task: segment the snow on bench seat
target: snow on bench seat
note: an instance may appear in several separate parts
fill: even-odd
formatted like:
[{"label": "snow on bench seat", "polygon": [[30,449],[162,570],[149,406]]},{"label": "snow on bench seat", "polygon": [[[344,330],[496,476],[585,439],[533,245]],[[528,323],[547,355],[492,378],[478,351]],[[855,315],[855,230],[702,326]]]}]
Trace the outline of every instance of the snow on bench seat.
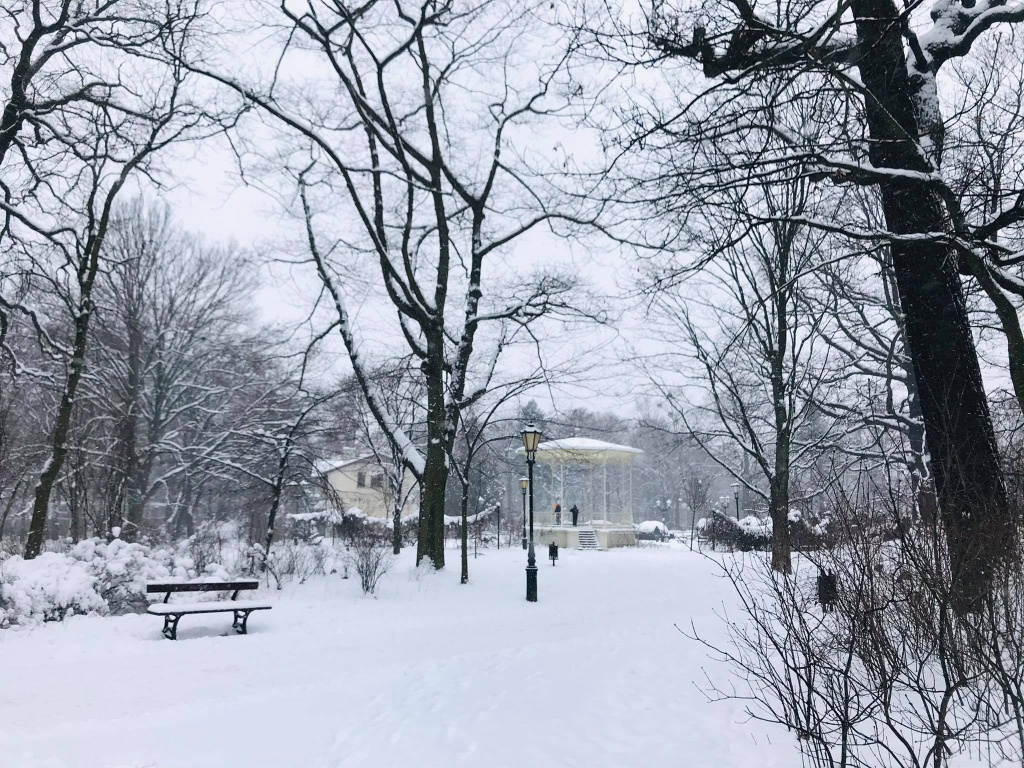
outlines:
[{"label": "snow on bench seat", "polygon": [[240,610],[255,610],[272,609],[272,604],[265,601],[250,601],[236,600],[232,601],[179,602],[154,603],[149,605],[147,613],[157,615],[203,613],[222,612]]}]

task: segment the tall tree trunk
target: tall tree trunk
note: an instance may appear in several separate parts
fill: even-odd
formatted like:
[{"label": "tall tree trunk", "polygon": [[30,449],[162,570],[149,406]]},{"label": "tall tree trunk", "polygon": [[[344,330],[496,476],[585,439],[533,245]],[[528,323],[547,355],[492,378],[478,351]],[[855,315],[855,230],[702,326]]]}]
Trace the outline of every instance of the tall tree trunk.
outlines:
[{"label": "tall tree trunk", "polygon": [[[940,242],[894,242],[892,257],[927,434],[939,506],[949,552],[952,597],[959,610],[973,610],[989,591],[996,569],[1012,551],[1014,533],[990,415],[954,251]],[[870,140],[869,158],[875,167],[928,173],[933,170],[917,146],[919,132],[903,45],[901,15],[893,0],[854,0],[851,5],[864,54],[857,66],[868,94],[865,105]],[[920,234],[949,231],[947,216],[939,194],[922,182],[895,176],[879,185],[888,229],[896,234]]]},{"label": "tall tree trunk", "polygon": [[[68,452],[68,441],[77,390],[84,371],[86,350],[92,313],[91,299],[87,292],[80,304],[75,321],[75,331],[72,357],[70,361],[64,387],[58,407],[51,439],[51,453],[44,465],[36,485],[28,539],[25,552],[25,559],[33,559],[41,553],[46,528],[50,499]],[[89,277],[88,288],[90,293],[95,271],[94,267]]]},{"label": "tall tree trunk", "polygon": [[401,514],[402,510],[401,503],[401,488],[399,488],[394,501],[393,518],[393,529],[392,538],[393,554],[398,556],[401,552],[402,546],[402,523]]},{"label": "tall tree trunk", "polygon": [[141,531],[143,520],[143,488],[139,486],[140,464],[138,430],[138,415],[142,393],[142,332],[137,323],[133,323],[134,327],[129,333],[128,389],[122,436],[124,462],[122,468],[123,472],[126,516],[123,537],[130,541],[137,539]]},{"label": "tall tree trunk", "polygon": [[788,466],[776,472],[780,472],[770,483],[769,511],[773,526],[772,539],[772,558],[771,562],[772,570],[779,573],[788,574],[792,573],[792,553],[791,534],[788,517],[789,505],[789,477]]},{"label": "tall tree trunk", "polygon": [[135,541],[140,533],[143,512],[142,491],[138,484],[140,472],[140,461],[138,449],[138,414],[142,385],[141,367],[142,363],[142,335],[136,324],[129,320],[129,339],[127,361],[127,385],[121,420],[118,426],[117,449],[120,461],[116,496],[111,515],[117,517],[116,525],[122,526],[121,537],[127,541]]},{"label": "tall tree trunk", "polygon": [[[772,571],[789,575],[792,571],[792,556],[791,533],[789,525],[789,502],[792,429],[788,394],[784,380],[784,368],[788,338],[788,302],[782,297],[777,308],[779,313],[777,330],[778,334],[776,353],[772,359],[772,382],[775,417],[775,451],[773,471],[769,484],[769,513],[773,523],[772,544]],[[785,291],[780,291],[780,296],[786,297]]]},{"label": "tall tree trunk", "polygon": [[417,563],[427,557],[436,569],[443,568],[445,563],[444,538],[444,521],[446,486],[449,472],[446,447],[449,437],[443,383],[443,339],[438,339],[433,345],[428,341],[429,358],[426,364],[431,368],[426,371],[427,403],[427,441],[424,472],[421,487],[420,515],[418,528]]},{"label": "tall tree trunk", "polygon": [[276,520],[280,507],[283,489],[286,481],[288,462],[291,446],[290,438],[280,452],[278,467],[274,482],[271,486],[271,504],[268,516],[266,533],[264,545],[264,556],[262,564],[262,570],[266,570],[266,561],[269,556],[275,532]]},{"label": "tall tree trunk", "polygon": [[792,571],[791,536],[788,517],[789,506],[791,447],[793,431],[792,394],[787,381],[786,368],[790,340],[791,314],[794,310],[790,292],[793,287],[789,267],[795,232],[792,226],[776,229],[774,245],[777,261],[777,286],[773,286],[775,293],[775,345],[769,354],[775,437],[775,453],[770,486],[769,510],[773,524],[772,547],[772,571],[789,575]]},{"label": "tall tree trunk", "polygon": [[468,583],[469,578],[468,565],[468,483],[462,483],[461,502],[461,570],[460,583],[464,584]]}]

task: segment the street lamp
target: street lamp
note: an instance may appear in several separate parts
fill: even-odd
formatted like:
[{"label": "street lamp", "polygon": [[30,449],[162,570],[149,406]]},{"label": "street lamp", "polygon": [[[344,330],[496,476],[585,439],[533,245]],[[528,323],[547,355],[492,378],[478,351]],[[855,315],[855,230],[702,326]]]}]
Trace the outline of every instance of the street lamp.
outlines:
[{"label": "street lamp", "polygon": [[691,521],[690,544],[691,552],[693,548],[695,527],[695,521],[697,509],[697,504],[693,502],[698,502],[702,498],[700,489],[701,485],[701,481],[698,477],[695,481],[696,491],[692,496],[690,501],[691,507]]},{"label": "street lamp", "polygon": [[519,483],[522,493],[522,509],[523,513],[522,520],[522,550],[527,550],[526,514],[526,496],[529,485],[529,479],[526,477],[521,477]]},{"label": "street lamp", "polygon": [[740,507],[739,502],[740,496],[739,491],[740,485],[737,481],[731,484],[733,491],[735,501],[736,511],[736,516],[737,522],[740,518]]},{"label": "street lamp", "polygon": [[527,602],[537,602],[537,571],[535,555],[533,530],[534,510],[533,483],[533,469],[537,450],[542,434],[531,422],[521,432],[528,467],[529,505],[529,526],[528,557],[526,570],[527,582]]}]

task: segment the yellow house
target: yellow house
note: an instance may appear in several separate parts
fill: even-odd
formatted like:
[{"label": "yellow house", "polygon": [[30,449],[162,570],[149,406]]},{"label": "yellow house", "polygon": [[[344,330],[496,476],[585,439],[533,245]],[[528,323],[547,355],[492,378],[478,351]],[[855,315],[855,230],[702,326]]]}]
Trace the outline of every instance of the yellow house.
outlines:
[{"label": "yellow house", "polygon": [[[341,512],[348,512],[355,508],[371,518],[390,519],[394,507],[393,492],[385,475],[385,467],[372,453],[351,457],[329,460],[321,463],[318,468],[332,490]],[[413,475],[406,470],[401,490],[402,498],[402,517],[408,517],[417,513],[419,508],[419,496],[418,485]]]}]

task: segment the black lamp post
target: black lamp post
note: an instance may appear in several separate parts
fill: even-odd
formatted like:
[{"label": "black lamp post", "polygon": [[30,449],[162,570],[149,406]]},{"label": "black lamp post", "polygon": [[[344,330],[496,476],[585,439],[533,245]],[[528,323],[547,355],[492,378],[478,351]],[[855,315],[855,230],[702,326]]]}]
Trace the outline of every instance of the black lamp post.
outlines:
[{"label": "black lamp post", "polygon": [[701,498],[700,493],[701,480],[698,477],[695,481],[696,487],[696,492],[691,499],[691,521],[690,544],[690,548],[692,552],[693,547],[695,527],[696,511],[697,513],[696,505],[692,503],[697,499]]},{"label": "black lamp post", "polygon": [[529,526],[528,557],[526,570],[527,584],[527,601],[536,602],[538,598],[537,579],[533,530],[534,509],[533,486],[533,468],[537,450],[541,437],[541,433],[532,422],[521,431],[528,466],[529,512]]},{"label": "black lamp post", "polygon": [[740,518],[740,496],[739,491],[740,485],[737,481],[730,485],[733,489],[735,502],[736,512],[736,516],[737,522]]},{"label": "black lamp post", "polygon": [[529,486],[529,479],[526,477],[521,477],[519,483],[522,493],[522,509],[523,513],[522,518],[522,548],[525,552],[527,549],[526,509],[526,500],[527,490]]}]

